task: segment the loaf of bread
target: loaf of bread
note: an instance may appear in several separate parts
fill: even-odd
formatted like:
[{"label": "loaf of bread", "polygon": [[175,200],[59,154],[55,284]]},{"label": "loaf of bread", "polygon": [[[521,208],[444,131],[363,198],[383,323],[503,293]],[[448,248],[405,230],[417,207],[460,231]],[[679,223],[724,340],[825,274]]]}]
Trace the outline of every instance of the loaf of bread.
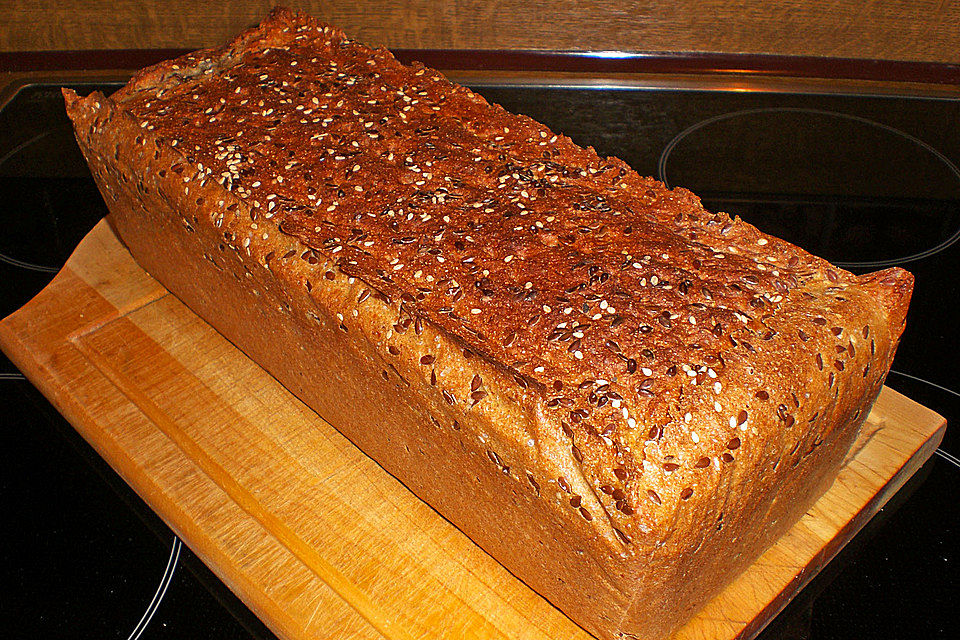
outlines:
[{"label": "loaf of bread", "polygon": [[221,49],[201,51],[146,69],[111,97],[63,92],[78,140],[109,208],[114,228],[139,263],[179,298],[523,581],[599,638],[665,638],[794,524],[832,482],[883,383],[903,328],[913,281],[901,268],[858,277],[726,214],[707,212],[693,194],[638,175],[619,159],[602,157],[526,117],[514,115],[423,66],[402,66],[386,50],[369,48],[310,18],[281,10]]}]

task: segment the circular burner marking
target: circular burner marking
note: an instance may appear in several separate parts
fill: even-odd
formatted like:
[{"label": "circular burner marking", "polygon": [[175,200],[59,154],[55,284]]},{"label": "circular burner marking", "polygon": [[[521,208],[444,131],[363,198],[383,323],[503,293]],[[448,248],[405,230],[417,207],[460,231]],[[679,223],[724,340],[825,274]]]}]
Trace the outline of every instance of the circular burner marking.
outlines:
[{"label": "circular burner marking", "polygon": [[170,585],[178,563],[182,544],[179,538],[175,536],[173,542],[166,566],[159,585],[154,595],[143,614],[141,618],[128,637],[128,640],[137,640],[143,633],[152,619],[164,597]]},{"label": "circular burner marking", "polygon": [[19,268],[44,273],[56,273],[94,223],[105,215],[106,208],[74,139],[72,130],[67,123],[46,129],[19,143],[0,157],[0,224],[4,230],[0,237],[0,262]]},{"label": "circular burner marking", "polygon": [[[27,261],[21,260],[0,252],[0,261],[4,262],[11,265],[31,270],[52,273],[56,273],[58,269],[51,267],[37,264]],[[47,130],[19,144],[1,157],[0,158],[0,166],[1,166],[21,151],[49,135],[51,131]]]},{"label": "circular burner marking", "polygon": [[[960,191],[960,169],[944,154],[924,141],[894,127],[859,116],[817,109],[768,107],[724,113],[696,123],[677,134],[665,147],[658,161],[659,178],[669,187],[668,161],[677,159],[677,148],[693,134],[712,125],[734,125],[737,118],[781,116],[785,113],[791,119],[830,118],[841,142],[876,142],[890,144],[887,133],[896,136],[894,144],[908,143],[921,152],[919,160],[927,165],[925,169],[939,176],[940,199],[921,199],[915,185],[896,180],[897,173],[889,167],[843,162],[845,154],[823,154],[824,123],[810,128],[810,122],[785,123],[799,126],[785,132],[794,136],[795,147],[786,147],[766,134],[775,130],[768,127],[741,128],[737,137],[706,138],[703,147],[712,152],[708,162],[697,163],[702,157],[684,158],[688,173],[700,172],[721,186],[715,189],[720,200],[733,206],[721,207],[749,219],[751,210],[758,218],[749,220],[761,228],[774,226],[773,233],[823,255],[840,267],[881,268],[918,260],[943,251],[960,240],[960,209],[955,208],[949,222],[957,228],[943,230],[942,224],[931,232],[939,234],[930,248],[911,247],[903,257],[838,261],[836,245],[859,240],[862,250],[875,249],[870,233],[886,232],[885,243],[902,243],[908,236],[902,228],[916,221],[905,218],[919,209],[926,216],[938,216],[944,208],[940,203],[955,200]],[[898,223],[898,229],[882,229],[872,223],[881,214]],[[710,202],[710,189],[697,184],[695,178],[688,186],[706,202]],[[729,158],[723,154],[752,143],[755,156],[745,154]],[[746,190],[747,194],[729,195],[731,183]],[[868,130],[850,131],[850,123],[869,126]],[[849,194],[849,190],[860,188],[874,193]],[[771,179],[781,182],[779,192],[769,184]],[[810,185],[824,189],[825,195],[809,190]],[[806,180],[805,171],[823,180]],[[808,224],[813,215],[823,220],[817,224]],[[809,222],[797,231],[798,218]],[[943,200],[944,188],[954,197]],[[811,146],[814,153],[804,152],[803,146]],[[852,176],[855,185],[843,180]],[[898,154],[896,162],[905,162]],[[941,179],[950,177],[950,185]]]}]

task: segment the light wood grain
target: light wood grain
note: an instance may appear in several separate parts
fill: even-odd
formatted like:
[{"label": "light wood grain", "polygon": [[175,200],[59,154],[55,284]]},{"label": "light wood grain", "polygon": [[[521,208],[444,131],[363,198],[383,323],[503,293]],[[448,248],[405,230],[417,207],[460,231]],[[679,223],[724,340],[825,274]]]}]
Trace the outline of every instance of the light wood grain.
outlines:
[{"label": "light wood grain", "polygon": [[[45,290],[21,310],[0,322],[0,346],[98,451],[214,571],[282,638],[588,638],[587,634],[504,569],[362,453],[141,270],[103,222],[81,244],[64,269]],[[886,388],[870,415],[865,432],[833,487],[779,543],[678,633],[684,639],[730,638],[755,634],[839,550],[934,451],[946,426],[940,416]]]},{"label": "light wood grain", "polygon": [[[960,4],[932,0],[872,2],[857,0],[769,2],[765,0],[651,0],[628,3],[612,0],[588,2],[529,2],[525,0],[443,0],[333,2],[326,0],[289,0],[286,4],[343,27],[348,33],[371,44],[410,48],[608,50],[659,52],[757,53],[960,63]],[[162,48],[195,48],[222,43],[238,31],[259,21],[274,3],[269,0],[235,0],[231,2],[198,2],[194,0],[13,0],[5,4],[5,25],[0,30],[0,50],[15,51],[40,50]]]}]

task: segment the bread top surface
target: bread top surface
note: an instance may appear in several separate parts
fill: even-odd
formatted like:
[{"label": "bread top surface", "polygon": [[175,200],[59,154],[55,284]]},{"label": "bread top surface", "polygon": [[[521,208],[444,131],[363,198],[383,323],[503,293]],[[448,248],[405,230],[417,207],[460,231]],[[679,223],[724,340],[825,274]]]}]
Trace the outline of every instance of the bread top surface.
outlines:
[{"label": "bread top surface", "polygon": [[913,279],[900,269],[859,278],[741,221],[706,211],[693,194],[638,175],[619,159],[601,157],[528,118],[510,113],[424,67],[400,65],[389,53],[350,41],[337,29],[283,10],[223,48],[195,53],[144,71],[111,99],[153,135],[178,148],[186,160],[252,206],[253,220],[279,228],[402,305],[409,314],[435,325],[469,350],[511,373],[520,385],[538,391],[549,414],[561,425],[586,476],[608,489],[629,477],[644,495],[616,502],[625,515],[690,498],[702,469],[720,469],[749,438],[781,443],[810,397],[821,397],[851,373],[844,363],[877,349],[874,338],[892,349],[901,331]]}]

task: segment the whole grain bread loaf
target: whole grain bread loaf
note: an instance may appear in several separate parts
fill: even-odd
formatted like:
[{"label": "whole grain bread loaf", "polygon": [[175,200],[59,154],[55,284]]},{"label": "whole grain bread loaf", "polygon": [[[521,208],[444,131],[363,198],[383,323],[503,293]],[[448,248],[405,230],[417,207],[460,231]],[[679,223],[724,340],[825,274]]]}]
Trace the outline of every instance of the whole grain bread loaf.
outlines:
[{"label": "whole grain bread loaf", "polygon": [[308,17],[280,10],[223,48],[202,51],[144,70],[113,96],[64,94],[77,137],[110,210],[113,225],[138,262],[183,301],[516,575],[599,638],[664,638],[786,531],[832,482],[889,370],[907,311],[913,277],[898,268],[858,277],[726,214],[707,212],[692,193],[639,176],[618,158],[602,158],[528,118],[514,115],[423,66],[402,66],[386,50],[369,48]]}]

